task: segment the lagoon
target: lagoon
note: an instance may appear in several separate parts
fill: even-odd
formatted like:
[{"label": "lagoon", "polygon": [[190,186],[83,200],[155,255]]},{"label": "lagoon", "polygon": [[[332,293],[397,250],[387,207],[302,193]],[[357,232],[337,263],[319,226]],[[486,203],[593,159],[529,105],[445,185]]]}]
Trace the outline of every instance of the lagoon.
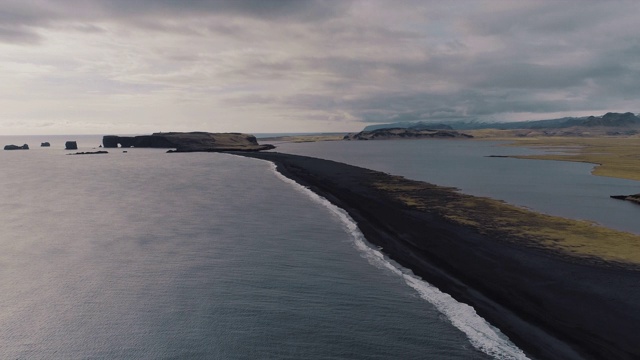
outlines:
[{"label": "lagoon", "polygon": [[592,164],[552,161],[489,157],[491,155],[524,155],[541,153],[543,150],[517,147],[506,147],[504,142],[465,140],[437,140],[344,141],[305,143],[279,143],[275,151],[328,159],[444,186],[453,186],[468,194],[498,199],[539,212],[570,218],[590,221],[615,229],[640,234],[640,205],[609,198],[610,195],[640,193],[640,182],[591,175]]}]

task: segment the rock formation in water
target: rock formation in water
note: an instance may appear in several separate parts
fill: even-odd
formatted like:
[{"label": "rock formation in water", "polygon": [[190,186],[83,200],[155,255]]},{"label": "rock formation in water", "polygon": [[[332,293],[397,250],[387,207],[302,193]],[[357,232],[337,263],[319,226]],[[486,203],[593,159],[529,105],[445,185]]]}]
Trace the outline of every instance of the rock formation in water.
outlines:
[{"label": "rock formation in water", "polygon": [[452,130],[419,129],[403,128],[388,128],[384,129],[378,129],[370,131],[364,131],[354,134],[345,135],[344,140],[377,140],[400,139],[412,139],[435,138],[472,138],[473,136]]},{"label": "rock formation in water", "polygon": [[75,141],[67,141],[65,144],[65,150],[74,150],[78,149],[77,142]]},{"label": "rock formation in water", "polygon": [[4,150],[28,150],[29,148],[30,147],[26,144],[19,146],[11,144],[12,145],[6,145],[4,148]]},{"label": "rock formation in water", "polygon": [[639,194],[629,195],[615,195],[609,196],[612,198],[622,200],[630,201],[640,205],[640,192]]},{"label": "rock formation in water", "polygon": [[42,142],[40,146],[43,147],[50,147],[50,143],[48,142]]},{"label": "rock formation in water", "polygon": [[81,152],[66,154],[69,155],[84,155],[101,154],[108,154],[108,152],[106,151],[96,151],[94,152]]},{"label": "rock formation in water", "polygon": [[108,135],[103,137],[103,142],[104,148],[115,148],[119,146],[126,148],[131,147],[176,149],[175,152],[207,152],[230,151],[257,151],[273,149],[274,145],[259,145],[255,136],[247,134],[237,133],[223,133],[189,132],[185,133],[179,132],[171,132],[167,133],[155,133],[151,135],[135,136],[130,137],[126,136],[122,136]]}]

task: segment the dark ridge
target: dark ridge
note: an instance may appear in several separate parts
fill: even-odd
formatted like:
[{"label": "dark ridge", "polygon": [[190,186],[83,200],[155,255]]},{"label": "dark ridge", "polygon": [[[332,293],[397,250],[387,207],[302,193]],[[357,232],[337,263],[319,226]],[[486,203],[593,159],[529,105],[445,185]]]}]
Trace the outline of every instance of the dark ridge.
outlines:
[{"label": "dark ridge", "polygon": [[364,128],[363,131],[370,131],[378,129],[403,128],[415,128],[446,129],[443,125],[454,130],[468,130],[491,129],[509,130],[518,129],[559,129],[572,127],[576,126],[581,127],[635,127],[640,125],[640,117],[630,112],[622,113],[609,112],[601,116],[575,117],[567,117],[555,119],[512,122],[486,122],[458,120],[445,123],[438,123],[432,124],[423,121],[417,122],[403,122],[384,124],[371,125]]}]

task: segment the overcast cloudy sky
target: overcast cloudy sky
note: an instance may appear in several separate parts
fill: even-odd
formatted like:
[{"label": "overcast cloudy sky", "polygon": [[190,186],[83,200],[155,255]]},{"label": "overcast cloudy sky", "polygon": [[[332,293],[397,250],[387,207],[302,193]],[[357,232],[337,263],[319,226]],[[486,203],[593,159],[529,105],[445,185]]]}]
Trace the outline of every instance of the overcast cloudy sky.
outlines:
[{"label": "overcast cloudy sky", "polygon": [[145,133],[156,131],[221,131],[272,132],[355,131],[370,123],[425,119],[527,120],[576,115],[598,115],[609,111],[640,112],[640,1],[411,1],[339,0],[331,1],[273,0],[0,0],[0,134]]}]

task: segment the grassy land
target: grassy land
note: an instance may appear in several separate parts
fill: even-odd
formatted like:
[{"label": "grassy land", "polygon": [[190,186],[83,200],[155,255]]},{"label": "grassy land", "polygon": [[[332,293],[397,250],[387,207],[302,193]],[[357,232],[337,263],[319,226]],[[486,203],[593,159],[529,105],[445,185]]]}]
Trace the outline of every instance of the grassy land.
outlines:
[{"label": "grassy land", "polygon": [[513,156],[522,159],[535,159],[568,161],[592,163],[597,165],[591,173],[595,175],[620,178],[640,181],[640,138],[623,138],[619,137],[585,138],[545,137],[528,139],[530,138],[513,139],[516,146],[538,147],[561,152],[563,154],[555,154],[520,156]]},{"label": "grassy land", "polygon": [[640,265],[640,236],[602,227],[589,222],[568,219],[537,213],[492,199],[461,194],[451,188],[441,187],[396,176],[378,177],[373,183],[376,188],[386,192],[392,197],[417,210],[436,214],[453,223],[469,227],[492,238],[499,239],[537,248],[551,249],[575,257],[602,260],[636,265]]},{"label": "grassy land", "polygon": [[[562,152],[562,154],[556,154],[521,156],[512,156],[517,158],[526,159],[553,160],[592,163],[597,165],[592,172],[595,175],[620,178],[640,181],[640,137],[607,137],[603,136],[595,137],[575,137],[553,136],[526,137],[516,136],[523,130],[508,130],[486,129],[480,130],[467,131],[477,139],[496,140],[507,140],[516,146],[537,147],[544,148],[556,152]],[[345,134],[319,134],[260,139],[264,141],[299,142],[334,141],[342,140]]]},{"label": "grassy land", "polygon": [[[372,185],[408,206],[420,211],[435,213],[453,223],[466,226],[490,237],[538,248],[551,249],[571,256],[630,264],[640,266],[640,236],[602,227],[589,222],[568,219],[537,213],[493,199],[460,194],[452,188],[446,188],[393,176],[376,179]],[[514,131],[489,129],[470,132],[478,139],[509,140],[513,146],[540,147],[560,154],[524,156],[513,156],[517,158],[582,162],[597,164],[592,173],[596,175],[628,179],[640,181],[640,137],[565,137],[561,136],[541,137],[519,137]],[[312,141],[342,140],[342,135],[288,137],[282,140],[297,142]]]}]

